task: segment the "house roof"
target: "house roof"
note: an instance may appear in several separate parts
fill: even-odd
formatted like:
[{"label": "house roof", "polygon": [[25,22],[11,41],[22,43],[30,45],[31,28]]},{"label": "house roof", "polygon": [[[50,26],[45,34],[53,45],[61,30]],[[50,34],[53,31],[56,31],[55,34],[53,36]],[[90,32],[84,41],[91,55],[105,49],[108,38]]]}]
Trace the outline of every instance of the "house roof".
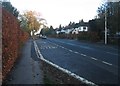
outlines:
[{"label": "house roof", "polygon": [[80,23],[76,23],[73,27],[67,26],[63,28],[58,28],[55,30],[59,31],[64,30],[71,29],[75,28],[74,29],[79,27],[82,26],[89,26],[88,22],[78,22]]},{"label": "house roof", "polygon": [[82,22],[78,25],[81,26],[88,26],[89,25],[88,22]]}]

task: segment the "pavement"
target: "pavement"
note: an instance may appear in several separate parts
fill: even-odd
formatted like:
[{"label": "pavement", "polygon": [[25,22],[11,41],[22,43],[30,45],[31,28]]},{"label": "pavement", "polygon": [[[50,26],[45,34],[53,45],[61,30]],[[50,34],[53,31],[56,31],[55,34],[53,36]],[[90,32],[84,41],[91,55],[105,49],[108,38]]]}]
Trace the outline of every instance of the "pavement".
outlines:
[{"label": "pavement", "polygon": [[88,80],[94,82],[92,83],[101,84],[109,84],[113,85],[114,84],[118,84],[118,70],[120,70],[119,66],[118,65],[118,49],[114,47],[90,43],[86,43],[75,40],[61,39],[52,38],[49,38],[45,39],[40,39],[36,40],[36,42],[40,50],[40,51],[44,58],[57,65],[74,73]]},{"label": "pavement", "polygon": [[43,84],[43,74],[40,68],[41,64],[40,66],[40,60],[37,59],[36,57],[37,57],[35,52],[33,44],[33,40],[31,39],[27,41],[23,47],[22,51],[22,55],[21,56],[16,63],[14,67],[10,73],[5,83],[6,84]]}]

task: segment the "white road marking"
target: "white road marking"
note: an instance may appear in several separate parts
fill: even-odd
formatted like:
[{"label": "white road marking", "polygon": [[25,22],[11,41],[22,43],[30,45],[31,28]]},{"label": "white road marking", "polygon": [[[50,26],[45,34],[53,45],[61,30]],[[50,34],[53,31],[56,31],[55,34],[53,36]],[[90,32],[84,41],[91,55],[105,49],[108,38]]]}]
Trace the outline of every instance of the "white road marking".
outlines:
[{"label": "white road marking", "polygon": [[104,63],[108,65],[113,65],[109,63],[107,63],[109,62],[101,61]]},{"label": "white road marking", "polygon": [[114,53],[109,52],[106,52],[106,53],[114,55],[119,55]]},{"label": "white road marking", "polygon": [[53,46],[47,46],[45,47],[40,47],[40,49],[54,49],[58,47]]},{"label": "white road marking", "polygon": [[88,55],[83,54],[79,54],[86,57]]},{"label": "white road marking", "polygon": [[64,48],[62,45],[61,48]]},{"label": "white road marking", "polygon": [[58,46],[64,49],[69,50],[69,49],[62,46]]},{"label": "white road marking", "polygon": [[[112,47],[107,47],[110,48],[113,50],[117,51],[119,49],[116,49]],[[97,47],[101,48],[101,46],[95,45]],[[103,47],[105,47],[104,45]]]},{"label": "white road marking", "polygon": [[72,52],[74,51],[70,50],[68,51]]},{"label": "white road marking", "polygon": [[52,47],[53,49],[57,47]]},{"label": "white road marking", "polygon": [[73,53],[79,54],[79,52],[75,52]]},{"label": "white road marking", "polygon": [[89,57],[94,60],[99,60],[93,57]]}]

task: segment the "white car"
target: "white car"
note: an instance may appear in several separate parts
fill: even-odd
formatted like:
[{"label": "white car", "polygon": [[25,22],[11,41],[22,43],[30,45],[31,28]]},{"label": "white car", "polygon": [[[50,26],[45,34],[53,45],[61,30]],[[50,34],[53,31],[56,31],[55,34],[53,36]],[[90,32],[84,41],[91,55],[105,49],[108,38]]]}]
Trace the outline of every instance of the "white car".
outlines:
[{"label": "white car", "polygon": [[42,39],[46,39],[48,37],[44,36],[41,36]]}]

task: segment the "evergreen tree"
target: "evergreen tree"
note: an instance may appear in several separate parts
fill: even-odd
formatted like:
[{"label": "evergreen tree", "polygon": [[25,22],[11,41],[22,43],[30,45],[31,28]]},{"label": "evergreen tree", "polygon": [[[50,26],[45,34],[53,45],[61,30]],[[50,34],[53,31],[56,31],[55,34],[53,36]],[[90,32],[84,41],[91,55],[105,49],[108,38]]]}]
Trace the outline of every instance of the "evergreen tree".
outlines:
[{"label": "evergreen tree", "polygon": [[16,17],[18,17],[19,13],[19,12],[16,8],[12,6],[11,2],[5,1],[2,2],[2,7],[11,13]]}]

